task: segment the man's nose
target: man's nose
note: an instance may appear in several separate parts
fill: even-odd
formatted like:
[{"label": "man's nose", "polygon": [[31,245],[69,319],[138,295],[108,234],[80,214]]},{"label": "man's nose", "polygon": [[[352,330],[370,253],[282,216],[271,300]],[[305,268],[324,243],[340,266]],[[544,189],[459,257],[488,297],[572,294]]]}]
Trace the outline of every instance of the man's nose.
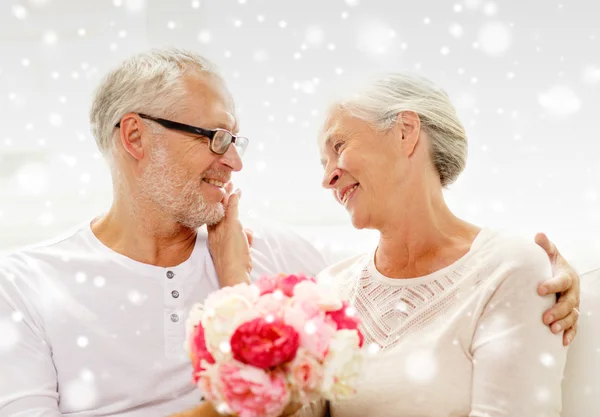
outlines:
[{"label": "man's nose", "polygon": [[243,168],[243,164],[242,159],[237,149],[234,144],[231,144],[226,152],[221,156],[220,161],[223,164],[231,168],[235,172],[239,172]]}]

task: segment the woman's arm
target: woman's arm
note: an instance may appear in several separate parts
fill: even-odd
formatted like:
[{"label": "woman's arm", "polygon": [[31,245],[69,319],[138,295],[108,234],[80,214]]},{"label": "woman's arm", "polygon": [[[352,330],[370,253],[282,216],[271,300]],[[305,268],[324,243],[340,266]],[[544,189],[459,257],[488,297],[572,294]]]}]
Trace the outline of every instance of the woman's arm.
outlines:
[{"label": "woman's arm", "polygon": [[536,246],[525,245],[512,251],[513,255],[502,264],[507,276],[497,287],[478,320],[471,349],[473,361],[472,404],[471,417],[507,417],[543,415],[549,417],[559,417],[561,410],[561,383],[567,351],[560,340],[539,319],[540,315],[555,302],[554,294],[541,297],[536,293],[538,280],[552,277],[551,266],[545,253]]}]

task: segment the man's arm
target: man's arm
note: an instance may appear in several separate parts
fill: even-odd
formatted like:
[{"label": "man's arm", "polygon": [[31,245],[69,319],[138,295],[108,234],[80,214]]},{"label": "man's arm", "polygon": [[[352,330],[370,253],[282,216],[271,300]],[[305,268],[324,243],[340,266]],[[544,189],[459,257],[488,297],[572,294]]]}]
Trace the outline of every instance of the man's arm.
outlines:
[{"label": "man's arm", "polygon": [[174,414],[168,417],[223,417],[223,415],[219,414],[214,408],[210,402],[204,402],[197,407],[193,409]]},{"label": "man's arm", "polygon": [[579,314],[580,298],[580,278],[577,273],[562,256],[554,244],[550,242],[546,235],[542,233],[538,233],[535,237],[535,242],[544,249],[551,262],[552,268],[552,278],[542,282],[538,288],[538,295],[557,294],[557,303],[543,313],[543,322],[550,327],[553,333],[557,334],[563,331],[563,345],[566,346],[572,342],[577,332],[577,326]]},{"label": "man's arm", "polygon": [[61,417],[58,404],[57,377],[51,354],[51,350],[44,337],[44,332],[37,313],[27,298],[27,288],[22,277],[0,266],[0,417]]}]

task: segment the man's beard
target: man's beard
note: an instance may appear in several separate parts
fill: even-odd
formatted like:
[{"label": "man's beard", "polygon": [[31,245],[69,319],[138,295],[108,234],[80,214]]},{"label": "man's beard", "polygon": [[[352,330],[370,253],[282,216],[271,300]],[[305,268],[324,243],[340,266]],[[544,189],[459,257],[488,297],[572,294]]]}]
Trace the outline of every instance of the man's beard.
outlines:
[{"label": "man's beard", "polygon": [[140,180],[140,191],[141,197],[150,201],[159,207],[161,211],[168,215],[174,220],[184,226],[195,230],[205,224],[214,225],[221,221],[224,216],[224,208],[221,202],[213,203],[206,201],[200,188],[202,179],[212,171],[207,171],[199,178],[192,176],[189,171],[170,160],[165,149],[161,147],[157,147],[152,150],[150,163],[146,168]]}]

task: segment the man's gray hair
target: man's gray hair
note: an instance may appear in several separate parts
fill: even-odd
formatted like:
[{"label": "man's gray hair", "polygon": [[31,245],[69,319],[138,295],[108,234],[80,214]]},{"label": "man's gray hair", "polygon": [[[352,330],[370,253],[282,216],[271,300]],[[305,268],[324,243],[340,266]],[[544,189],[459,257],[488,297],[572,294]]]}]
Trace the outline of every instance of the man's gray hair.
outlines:
[{"label": "man's gray hair", "polygon": [[131,112],[147,113],[158,117],[169,118],[184,110],[186,92],[183,78],[187,75],[212,74],[220,78],[216,66],[206,58],[192,51],[175,48],[165,48],[163,49],[154,49],[133,56],[123,62],[104,77],[95,91],[90,112],[90,123],[92,133],[102,154],[106,156],[110,154],[113,148],[113,138],[115,131],[115,126],[126,113]]},{"label": "man's gray hair", "polygon": [[438,172],[442,187],[446,187],[454,182],[465,167],[467,155],[467,140],[465,130],[447,93],[429,80],[420,76],[409,73],[390,73],[376,78],[360,93],[346,100],[338,101],[337,106],[351,115],[372,124],[376,129],[385,131],[393,127],[397,121],[398,114],[404,111],[411,111],[417,113],[420,119],[422,129],[428,136],[431,143],[430,151],[433,163]]}]

